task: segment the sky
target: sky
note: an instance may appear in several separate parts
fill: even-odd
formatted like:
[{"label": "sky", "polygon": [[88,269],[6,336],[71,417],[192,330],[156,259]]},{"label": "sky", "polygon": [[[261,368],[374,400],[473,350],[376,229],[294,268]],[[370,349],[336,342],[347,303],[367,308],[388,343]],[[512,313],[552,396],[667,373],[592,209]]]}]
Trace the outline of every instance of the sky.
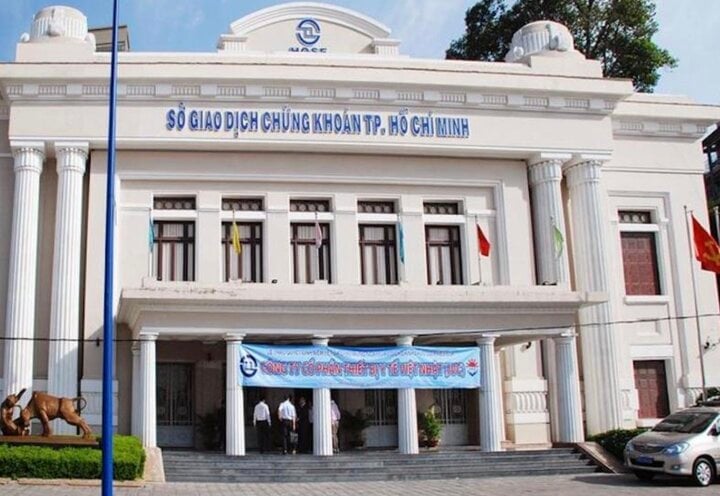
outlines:
[{"label": "sky", "polygon": [[[230,23],[256,10],[285,2],[278,0],[120,0],[120,23],[129,25],[132,51],[214,51],[219,34],[229,32]],[[720,0],[656,0],[657,18],[660,28],[654,40],[679,60],[678,68],[663,71],[656,93],[680,94],[689,96],[698,102],[720,105],[720,59],[718,55],[718,30],[720,26]],[[475,0],[325,0],[326,2],[353,9],[378,20],[391,28],[393,37],[402,39],[401,52],[416,57],[442,59],[450,42],[464,33],[464,14]],[[22,33],[29,31],[33,15],[44,6],[60,4],[76,7],[86,15],[91,27],[111,25],[111,0],[0,0],[0,61],[13,61],[16,44]]]}]

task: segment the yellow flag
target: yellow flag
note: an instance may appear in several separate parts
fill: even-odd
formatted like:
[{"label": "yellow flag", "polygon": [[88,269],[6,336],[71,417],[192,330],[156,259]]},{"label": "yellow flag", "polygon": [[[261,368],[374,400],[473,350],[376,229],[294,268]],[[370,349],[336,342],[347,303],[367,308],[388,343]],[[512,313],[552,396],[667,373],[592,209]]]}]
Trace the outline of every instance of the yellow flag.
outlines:
[{"label": "yellow flag", "polygon": [[239,229],[236,223],[233,221],[231,232],[231,236],[232,244],[234,250],[236,254],[240,254],[242,250],[242,246],[240,240],[240,236]]}]

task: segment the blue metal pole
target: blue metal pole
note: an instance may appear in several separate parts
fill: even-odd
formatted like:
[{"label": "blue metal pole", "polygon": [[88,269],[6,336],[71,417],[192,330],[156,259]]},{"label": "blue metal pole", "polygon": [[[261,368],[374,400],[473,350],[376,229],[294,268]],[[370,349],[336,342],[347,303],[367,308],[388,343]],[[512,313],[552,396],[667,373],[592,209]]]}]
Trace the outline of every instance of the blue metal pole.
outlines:
[{"label": "blue metal pole", "polygon": [[109,106],[108,141],[105,240],[105,263],[103,339],[103,376],[102,399],[102,496],[112,496],[113,492],[113,395],[114,321],[113,304],[114,274],[114,238],[115,216],[115,148],[116,126],[117,66],[118,4],[118,0],[113,0],[112,46]]}]

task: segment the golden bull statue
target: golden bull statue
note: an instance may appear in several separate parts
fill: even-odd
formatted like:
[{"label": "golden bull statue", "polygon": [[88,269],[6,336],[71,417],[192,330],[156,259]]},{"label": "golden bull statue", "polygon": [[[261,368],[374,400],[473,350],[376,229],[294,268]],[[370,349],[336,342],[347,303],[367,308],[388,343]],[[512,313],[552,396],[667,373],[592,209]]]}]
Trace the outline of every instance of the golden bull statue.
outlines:
[{"label": "golden bull statue", "polygon": [[25,408],[21,408],[19,417],[13,419],[13,410],[20,407],[18,403],[26,390],[22,389],[17,395],[9,395],[0,406],[0,428],[4,435],[14,435],[24,436],[29,435],[30,423],[31,419],[36,418],[40,420],[43,428],[42,436],[48,437],[52,435],[52,430],[49,422],[56,419],[61,419],[73,426],[79,427],[83,432],[83,437],[87,439],[92,436],[92,431],[79,413],[86,407],[86,401],[83,397],[69,398],[61,398],[37,391],[33,393],[30,401]]}]

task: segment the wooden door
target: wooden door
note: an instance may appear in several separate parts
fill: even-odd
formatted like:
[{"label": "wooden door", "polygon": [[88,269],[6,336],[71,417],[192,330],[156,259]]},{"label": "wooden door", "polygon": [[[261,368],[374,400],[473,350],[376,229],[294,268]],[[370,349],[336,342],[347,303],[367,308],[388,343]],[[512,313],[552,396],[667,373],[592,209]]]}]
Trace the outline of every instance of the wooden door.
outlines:
[{"label": "wooden door", "polygon": [[669,406],[666,375],[665,362],[661,360],[650,360],[648,361],[635,361],[634,366],[635,384],[638,391],[639,403],[639,418],[663,418],[669,414]]}]

